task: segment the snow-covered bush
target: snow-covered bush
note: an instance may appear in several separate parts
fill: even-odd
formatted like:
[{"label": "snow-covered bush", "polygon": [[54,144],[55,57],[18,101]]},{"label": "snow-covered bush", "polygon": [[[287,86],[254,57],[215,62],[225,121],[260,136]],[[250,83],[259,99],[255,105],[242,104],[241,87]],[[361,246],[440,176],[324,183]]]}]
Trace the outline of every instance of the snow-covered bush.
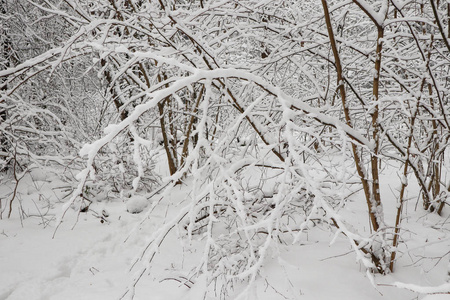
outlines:
[{"label": "snow-covered bush", "polygon": [[[87,140],[79,154],[87,163],[78,176],[79,183],[66,208],[78,201],[88,187],[97,184],[98,188],[128,196],[142,193],[149,197],[161,195],[148,212],[159,207],[179,185],[185,189],[173,218],[164,221],[151,237],[135,267],[139,276],[133,278],[127,295],[133,296],[138,281],[149,269],[165,239],[175,227],[185,234],[188,242],[202,242],[203,254],[191,273],[205,282],[205,294],[210,286],[226,292],[238,280],[253,282],[268,255],[278,243],[300,242],[307,227],[321,221],[346,236],[359,261],[366,268],[368,277],[373,279],[372,272],[387,273],[393,270],[401,234],[401,224],[409,177],[413,173],[421,189],[425,208],[442,213],[449,189],[440,175],[448,169],[448,75],[450,46],[440,26],[427,26],[433,23],[440,24],[444,6],[434,7],[434,2],[417,6],[385,0],[374,1],[372,6],[361,0],[308,2],[296,1],[140,1],[88,0],[54,4],[44,11],[54,12],[76,29],[62,44],[14,67],[0,72],[0,76],[12,76],[8,83],[24,84],[40,70],[55,70],[80,57],[88,57],[106,87],[108,124],[101,137]],[[393,192],[398,203],[393,224],[386,223],[380,186],[382,163],[400,162],[399,188]],[[371,234],[362,236],[338,213],[357,186],[362,188],[362,200],[366,205]],[[160,182],[153,169],[161,161],[168,166]],[[9,84],[4,94],[14,94],[16,89]]]}]

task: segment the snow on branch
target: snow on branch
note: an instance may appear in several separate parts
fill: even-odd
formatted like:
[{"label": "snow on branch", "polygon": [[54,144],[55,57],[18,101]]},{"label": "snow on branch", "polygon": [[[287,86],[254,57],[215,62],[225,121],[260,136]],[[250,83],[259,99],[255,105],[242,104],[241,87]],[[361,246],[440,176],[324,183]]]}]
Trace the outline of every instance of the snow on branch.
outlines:
[{"label": "snow on branch", "polygon": [[441,285],[437,286],[421,286],[413,284],[403,283],[399,282],[395,282],[394,281],[393,286],[404,289],[411,290],[411,291],[423,294],[450,294],[450,283],[445,283]]},{"label": "snow on branch", "polygon": [[364,0],[353,0],[353,2],[361,8],[364,12],[374,23],[377,27],[383,27],[384,25],[384,21],[385,21],[388,8],[388,1],[384,0],[382,0],[382,6],[378,13],[373,9],[373,5],[368,3]]}]

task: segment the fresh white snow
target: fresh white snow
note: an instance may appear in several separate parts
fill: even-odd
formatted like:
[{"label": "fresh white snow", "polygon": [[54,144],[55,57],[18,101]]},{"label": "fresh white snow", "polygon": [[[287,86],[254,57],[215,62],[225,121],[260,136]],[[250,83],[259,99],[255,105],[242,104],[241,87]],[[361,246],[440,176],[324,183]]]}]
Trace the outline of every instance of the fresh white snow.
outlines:
[{"label": "fresh white snow", "polygon": [[[27,177],[19,184],[22,209],[29,215],[21,221],[18,214],[17,201],[10,219],[4,216],[0,223],[0,300],[56,300],[79,299],[105,300],[118,299],[127,291],[135,276],[142,270],[146,270],[135,290],[135,299],[202,299],[204,280],[201,276],[191,280],[191,270],[202,251],[202,237],[194,237],[190,245],[184,242],[186,234],[179,229],[170,231],[150,267],[141,258],[149,238],[164,226],[170,226],[167,222],[182,211],[183,204],[179,202],[185,192],[184,187],[176,188],[161,204],[141,213],[150,202],[143,196],[136,195],[128,199],[113,198],[95,199],[87,213],[80,213],[70,207],[53,239],[55,221],[63,206],[62,197],[66,193],[60,188],[67,185],[54,174],[33,174],[39,181]],[[450,242],[448,216],[441,217],[419,210],[413,212],[415,204],[413,200],[408,202],[409,219],[405,221],[403,237],[408,244],[400,244],[399,260],[394,273],[384,276],[374,274],[375,288],[366,277],[364,266],[355,260],[355,256],[346,238],[340,234],[330,246],[335,233],[326,226],[312,224],[297,244],[281,243],[276,247],[269,248],[264,264],[249,294],[255,299],[348,299],[427,299],[449,299],[449,295],[425,295],[431,286],[441,286],[441,293],[449,286],[445,283]],[[356,194],[343,212],[341,217],[368,232],[365,209],[361,196]],[[387,219],[392,218],[395,200],[385,204]],[[232,291],[237,295],[246,289],[246,282],[235,285]],[[389,180],[384,180],[383,195],[389,198]],[[1,191],[4,195],[11,186],[3,186]],[[109,213],[107,217],[101,217],[104,209]]]}]

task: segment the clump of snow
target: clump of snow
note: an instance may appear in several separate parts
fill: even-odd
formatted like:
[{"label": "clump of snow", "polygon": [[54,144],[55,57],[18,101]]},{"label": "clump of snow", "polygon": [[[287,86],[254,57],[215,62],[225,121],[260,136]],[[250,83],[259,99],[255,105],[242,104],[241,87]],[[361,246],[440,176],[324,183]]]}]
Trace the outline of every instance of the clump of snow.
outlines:
[{"label": "clump of snow", "polygon": [[146,197],[139,195],[135,195],[131,197],[130,197],[127,202],[126,205],[127,210],[129,213],[136,214],[141,212],[148,206],[149,202]]}]

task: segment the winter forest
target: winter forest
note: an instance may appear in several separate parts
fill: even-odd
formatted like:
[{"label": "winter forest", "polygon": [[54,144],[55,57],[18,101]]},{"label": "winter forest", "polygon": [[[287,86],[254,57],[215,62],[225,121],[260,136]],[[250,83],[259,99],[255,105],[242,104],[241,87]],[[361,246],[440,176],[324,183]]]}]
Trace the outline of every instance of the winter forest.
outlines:
[{"label": "winter forest", "polygon": [[140,299],[320,299],[450,299],[450,129],[450,0],[0,0],[0,300]]}]

